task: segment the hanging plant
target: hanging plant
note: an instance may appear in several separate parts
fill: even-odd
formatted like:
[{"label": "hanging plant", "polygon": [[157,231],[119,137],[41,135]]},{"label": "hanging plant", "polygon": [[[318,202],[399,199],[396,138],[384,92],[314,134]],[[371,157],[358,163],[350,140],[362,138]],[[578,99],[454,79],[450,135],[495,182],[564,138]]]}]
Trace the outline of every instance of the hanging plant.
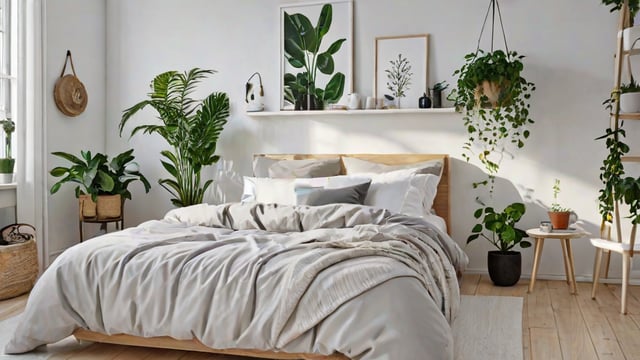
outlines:
[{"label": "hanging plant", "polygon": [[[629,21],[631,26],[635,25],[634,24],[634,19],[636,15],[640,9],[640,0],[628,0],[628,4],[630,12],[630,16]],[[611,5],[610,12],[613,12],[621,10],[623,6],[625,0],[602,0],[602,4],[607,5],[607,6]]]},{"label": "hanging plant", "polygon": [[[489,179],[478,183],[474,183],[474,188],[481,184],[493,183],[494,178],[499,169],[502,158],[507,148],[522,148],[530,133],[526,126],[535,123],[530,114],[530,99],[535,87],[533,83],[526,80],[521,74],[524,68],[522,61],[524,56],[508,49],[505,36],[505,50],[493,50],[493,38],[491,51],[485,52],[479,48],[480,38],[476,52],[465,55],[465,62],[461,68],[455,71],[453,75],[458,77],[455,88],[448,97],[463,114],[464,124],[469,136],[463,145],[463,158],[470,162],[471,156],[476,156],[488,172]],[[497,3],[492,0],[489,9],[496,9]],[[489,10],[483,28],[486,23]]]}]

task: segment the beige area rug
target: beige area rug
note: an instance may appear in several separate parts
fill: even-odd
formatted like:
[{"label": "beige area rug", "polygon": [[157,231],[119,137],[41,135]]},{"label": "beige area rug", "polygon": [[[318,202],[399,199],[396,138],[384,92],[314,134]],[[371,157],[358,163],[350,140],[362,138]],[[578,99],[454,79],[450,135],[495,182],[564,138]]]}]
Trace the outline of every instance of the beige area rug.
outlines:
[{"label": "beige area rug", "polygon": [[[453,325],[455,348],[455,360],[515,360],[523,358],[522,349],[522,313],[523,299],[518,297],[476,296],[462,296],[460,312]],[[88,355],[83,353],[83,349],[90,346],[86,343],[80,344],[71,337],[65,339],[55,344],[39,348],[35,351],[28,354],[18,355],[7,355],[1,354],[3,348],[19,321],[19,315],[0,322],[0,360],[40,360],[46,359],[56,354],[72,354],[77,352],[83,359]],[[219,357],[219,359],[232,359],[232,357]],[[218,357],[211,356],[207,359],[218,359]]]},{"label": "beige area rug", "polygon": [[519,297],[487,296],[463,296],[461,302],[460,312],[453,324],[453,328],[456,360],[512,360],[523,359],[522,340],[522,320],[523,298]]}]

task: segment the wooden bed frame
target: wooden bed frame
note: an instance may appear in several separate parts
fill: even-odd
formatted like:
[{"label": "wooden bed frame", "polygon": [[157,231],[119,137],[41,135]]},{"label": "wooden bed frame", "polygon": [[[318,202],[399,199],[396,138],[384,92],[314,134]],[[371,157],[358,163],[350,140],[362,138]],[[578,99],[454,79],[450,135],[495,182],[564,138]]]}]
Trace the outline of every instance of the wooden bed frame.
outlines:
[{"label": "wooden bed frame", "polygon": [[[251,357],[263,359],[278,359],[287,360],[292,359],[315,360],[348,360],[349,358],[342,354],[323,355],[300,353],[290,353],[270,351],[235,349],[213,349],[206,346],[196,339],[188,340],[179,340],[169,337],[158,337],[148,338],[123,334],[107,335],[82,329],[76,329],[73,334],[77,340],[133,346],[160,348],[211,353],[223,355],[229,355]],[[264,156],[275,159],[311,159],[334,158],[340,156],[347,156],[388,165],[401,165],[422,162],[437,159],[443,159],[443,170],[434,204],[434,211],[445,220],[448,232],[450,232],[449,156],[444,154],[259,154],[258,156]],[[342,174],[346,173],[343,165],[342,165]]]}]

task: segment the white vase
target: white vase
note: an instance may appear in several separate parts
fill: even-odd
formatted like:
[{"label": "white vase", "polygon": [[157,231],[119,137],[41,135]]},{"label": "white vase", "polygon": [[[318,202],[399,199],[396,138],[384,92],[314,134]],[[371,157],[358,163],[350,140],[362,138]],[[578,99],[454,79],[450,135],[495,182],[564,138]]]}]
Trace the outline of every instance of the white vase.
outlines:
[{"label": "white vase", "polygon": [[636,49],[640,49],[640,26],[636,26],[628,28],[623,30],[623,47],[625,51],[629,50],[633,48]]},{"label": "white vase", "polygon": [[620,113],[640,113],[640,92],[632,92],[630,93],[625,93],[620,95]]}]

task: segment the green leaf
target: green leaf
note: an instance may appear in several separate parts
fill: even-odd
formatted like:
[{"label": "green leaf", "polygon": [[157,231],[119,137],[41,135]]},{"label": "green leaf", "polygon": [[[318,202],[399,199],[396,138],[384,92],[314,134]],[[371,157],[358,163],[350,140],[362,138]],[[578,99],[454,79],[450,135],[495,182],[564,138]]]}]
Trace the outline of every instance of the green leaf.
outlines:
[{"label": "green leaf", "polygon": [[322,39],[329,31],[332,21],[332,4],[325,4],[322,8],[318,21],[316,28],[317,42],[317,46],[314,53],[317,53],[319,45]]},{"label": "green leaf", "polygon": [[347,39],[343,38],[337,40],[330,45],[326,52],[332,55],[336,54],[340,49],[343,44],[346,40]]},{"label": "green leaf", "polygon": [[482,232],[483,228],[482,224],[477,224],[473,227],[472,231],[473,233],[477,233]]},{"label": "green leaf", "polygon": [[468,237],[466,242],[467,244],[477,239],[480,235],[478,234],[473,234]]},{"label": "green leaf", "polygon": [[334,71],[334,61],[330,53],[326,52],[318,55],[316,65],[318,69],[319,70],[324,74],[328,75],[333,73]]},{"label": "green leaf", "polygon": [[51,175],[55,177],[60,177],[64,175],[68,172],[68,170],[67,168],[59,167],[54,167],[50,172]]},{"label": "green leaf", "polygon": [[333,76],[327,84],[324,95],[324,101],[329,104],[338,102],[342,96],[344,91],[345,81],[345,76],[342,72],[338,72]]}]

